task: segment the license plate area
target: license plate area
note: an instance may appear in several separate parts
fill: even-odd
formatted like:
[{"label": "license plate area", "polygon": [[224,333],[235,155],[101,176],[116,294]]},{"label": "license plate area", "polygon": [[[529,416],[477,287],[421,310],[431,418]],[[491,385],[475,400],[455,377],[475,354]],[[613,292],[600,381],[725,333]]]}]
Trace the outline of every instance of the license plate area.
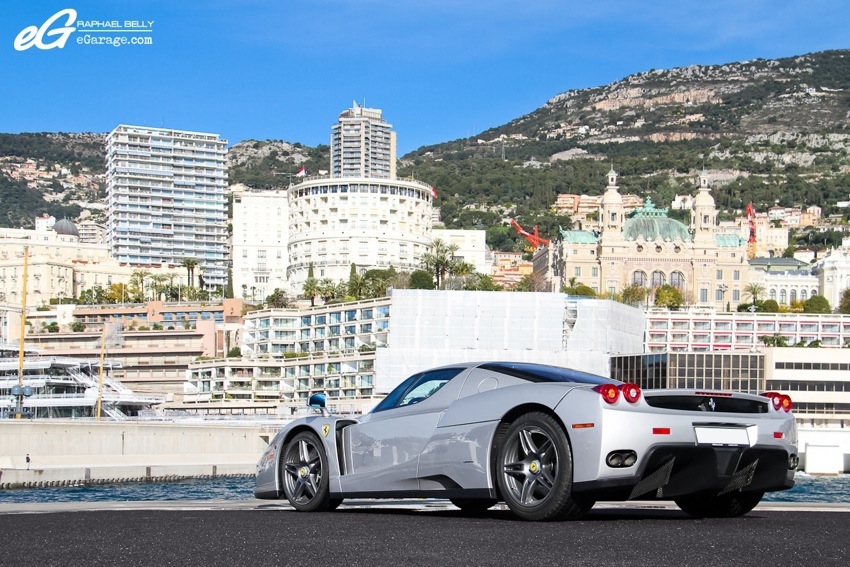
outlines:
[{"label": "license plate area", "polygon": [[729,446],[750,446],[754,445],[757,439],[757,427],[753,426],[744,426],[719,424],[713,425],[694,425],[695,440],[698,445]]}]

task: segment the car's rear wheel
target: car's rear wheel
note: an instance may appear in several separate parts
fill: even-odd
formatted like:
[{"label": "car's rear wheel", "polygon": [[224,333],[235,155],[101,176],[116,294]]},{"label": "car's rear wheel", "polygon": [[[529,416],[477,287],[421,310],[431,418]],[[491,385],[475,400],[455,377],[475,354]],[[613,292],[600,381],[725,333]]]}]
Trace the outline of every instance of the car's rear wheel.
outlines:
[{"label": "car's rear wheel", "polygon": [[282,470],[284,485],[284,492],[291,505],[298,511],[326,511],[337,507],[342,500],[330,498],[328,472],[328,460],[324,450],[323,445],[318,436],[311,432],[305,431],[294,436],[283,449]]},{"label": "car's rear wheel", "polygon": [[496,442],[496,479],[500,494],[510,509],[522,519],[537,521],[579,518],[587,512],[590,506],[572,496],[572,480],[573,472],[571,451],[566,435],[557,421],[548,414],[541,412],[531,412],[521,416],[511,423]]},{"label": "car's rear wheel", "polygon": [[493,506],[499,501],[490,499],[453,498],[455,499],[450,499],[451,503],[463,511],[471,514],[484,512]]},{"label": "car's rear wheel", "polygon": [[702,518],[728,518],[741,516],[752,510],[760,501],[763,496],[764,492],[736,492],[720,495],[702,493],[678,498],[674,501],[683,511],[692,516]]}]

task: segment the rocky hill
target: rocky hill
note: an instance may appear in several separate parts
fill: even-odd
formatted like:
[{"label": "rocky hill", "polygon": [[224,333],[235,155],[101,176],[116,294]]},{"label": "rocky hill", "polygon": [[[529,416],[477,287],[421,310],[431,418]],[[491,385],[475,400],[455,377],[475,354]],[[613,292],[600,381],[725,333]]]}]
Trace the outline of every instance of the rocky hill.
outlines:
[{"label": "rocky hill", "polygon": [[467,225],[472,218],[490,226],[501,215],[525,217],[528,224],[547,221],[542,206],[557,193],[600,194],[605,174],[612,165],[621,175],[622,191],[652,197],[655,203],[669,204],[674,195],[692,191],[694,174],[705,167],[713,177],[716,203],[730,217],[752,200],[760,211],[777,204],[785,206],[821,205],[827,214],[847,212],[834,206],[850,195],[850,50],[819,52],[790,58],[640,72],[608,85],[557,94],[538,110],[470,138],[424,147],[404,157],[405,172],[442,187],[443,216],[449,226]]},{"label": "rocky hill", "polygon": [[[538,110],[472,137],[421,148],[401,158],[399,175],[418,178],[435,186],[440,196],[437,202],[447,227],[491,229],[491,245],[495,238],[516,238],[505,225],[510,216],[530,226],[538,223],[546,236],[571,220],[550,213],[557,193],[600,194],[611,165],[620,173],[621,191],[651,197],[656,204],[668,205],[676,194],[691,193],[696,172],[706,167],[713,179],[715,200],[727,219],[742,210],[751,200],[759,211],[777,204],[784,206],[820,205],[826,214],[847,214],[847,209],[836,206],[850,195],[850,50],[839,50],[778,59],[640,72],[608,85],[556,94]],[[95,179],[103,173],[103,134],[23,134],[0,136],[0,163],[7,164],[33,158],[43,168],[77,169],[93,177],[95,189],[60,182],[29,188],[48,198],[44,203],[65,206],[99,193]],[[247,140],[231,146],[228,157],[230,181],[262,189],[285,186],[302,165],[310,176],[328,169],[329,148],[323,145],[315,148],[280,140]],[[9,203],[8,192],[17,186],[0,169],[0,204]],[[25,214],[0,215],[0,224],[24,222],[30,211]]]}]

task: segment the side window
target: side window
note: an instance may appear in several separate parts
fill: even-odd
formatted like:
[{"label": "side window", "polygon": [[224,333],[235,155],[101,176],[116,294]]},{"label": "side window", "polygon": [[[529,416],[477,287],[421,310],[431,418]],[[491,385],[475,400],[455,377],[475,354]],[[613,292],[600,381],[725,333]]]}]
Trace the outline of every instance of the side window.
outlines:
[{"label": "side window", "polygon": [[449,381],[463,370],[462,368],[446,368],[415,375],[405,381],[374,408],[373,412],[383,411],[395,407],[400,407],[418,403],[426,399],[435,393]]}]

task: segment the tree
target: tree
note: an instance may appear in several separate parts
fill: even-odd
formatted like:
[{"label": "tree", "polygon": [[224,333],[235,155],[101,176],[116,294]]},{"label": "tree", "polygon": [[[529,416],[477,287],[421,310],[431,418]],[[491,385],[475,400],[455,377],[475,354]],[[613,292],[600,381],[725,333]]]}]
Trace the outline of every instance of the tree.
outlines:
[{"label": "tree", "polygon": [[289,297],[283,290],[277,288],[265,299],[266,306],[269,308],[286,308],[291,307],[292,303]]},{"label": "tree", "polygon": [[788,341],[786,337],[777,333],[772,336],[763,336],[759,339],[767,346],[782,347],[788,347]]},{"label": "tree", "polygon": [[434,282],[430,272],[425,270],[416,270],[411,273],[409,285],[411,289],[425,289],[429,290],[434,289]]},{"label": "tree", "polygon": [[198,267],[199,263],[197,259],[189,257],[181,259],[180,265],[186,268],[187,272],[188,284],[192,288],[194,285],[194,272],[196,267]]},{"label": "tree", "polygon": [[850,288],[846,288],[841,294],[839,302],[838,313],[846,314],[850,314]]},{"label": "tree", "polygon": [[675,310],[682,306],[684,302],[681,291],[676,287],[669,284],[664,284],[657,289],[655,296],[655,306],[661,307],[665,307],[669,309]]},{"label": "tree", "polygon": [[760,311],[768,313],[777,313],[780,311],[779,306],[776,300],[772,299],[769,299],[764,301],[761,305]]},{"label": "tree", "polygon": [[523,277],[515,286],[511,288],[511,291],[530,292],[538,292],[549,291],[544,277],[538,273],[532,273]]},{"label": "tree", "polygon": [[157,300],[162,299],[166,292],[166,282],[170,281],[172,276],[162,273],[157,274],[153,274],[149,276],[154,294],[153,300]]},{"label": "tree", "polygon": [[81,332],[85,331],[86,327],[85,323],[81,321],[73,321],[75,322],[71,323],[70,327],[73,332]]},{"label": "tree", "polygon": [[360,299],[362,295],[364,282],[362,277],[357,271],[356,265],[353,262],[351,265],[346,295],[350,296],[356,299]]},{"label": "tree", "polygon": [[226,355],[227,358],[239,358],[242,356],[241,353],[241,348],[239,347],[233,347],[228,350],[228,351]]},{"label": "tree", "polygon": [[143,269],[138,269],[133,271],[129,281],[128,291],[132,301],[137,302],[144,302],[147,298],[145,292],[145,280],[150,277],[151,273],[149,270]]},{"label": "tree", "polygon": [[631,305],[637,305],[643,303],[646,299],[646,288],[637,284],[631,284],[622,290],[621,295],[622,302]]},{"label": "tree", "polygon": [[439,238],[432,240],[430,251],[423,256],[423,263],[425,268],[434,274],[435,283],[438,289],[442,289],[443,284],[446,274],[453,268],[454,258],[454,254],[457,250],[458,246],[454,244],[447,244]]},{"label": "tree", "polygon": [[318,293],[324,304],[330,303],[336,297],[337,291],[337,284],[330,278],[324,278],[318,282]]},{"label": "tree", "polygon": [[308,277],[305,281],[302,289],[302,293],[305,298],[309,298],[311,302],[311,306],[315,306],[315,297],[319,296],[320,292],[318,280],[313,277]]},{"label": "tree", "polygon": [[745,294],[752,298],[754,304],[758,304],[758,297],[764,294],[765,290],[765,286],[762,284],[753,282],[747,285],[744,289]]},{"label": "tree", "polygon": [[808,313],[831,313],[832,311],[831,307],[827,299],[820,295],[814,295],[804,302],[803,312]]}]

